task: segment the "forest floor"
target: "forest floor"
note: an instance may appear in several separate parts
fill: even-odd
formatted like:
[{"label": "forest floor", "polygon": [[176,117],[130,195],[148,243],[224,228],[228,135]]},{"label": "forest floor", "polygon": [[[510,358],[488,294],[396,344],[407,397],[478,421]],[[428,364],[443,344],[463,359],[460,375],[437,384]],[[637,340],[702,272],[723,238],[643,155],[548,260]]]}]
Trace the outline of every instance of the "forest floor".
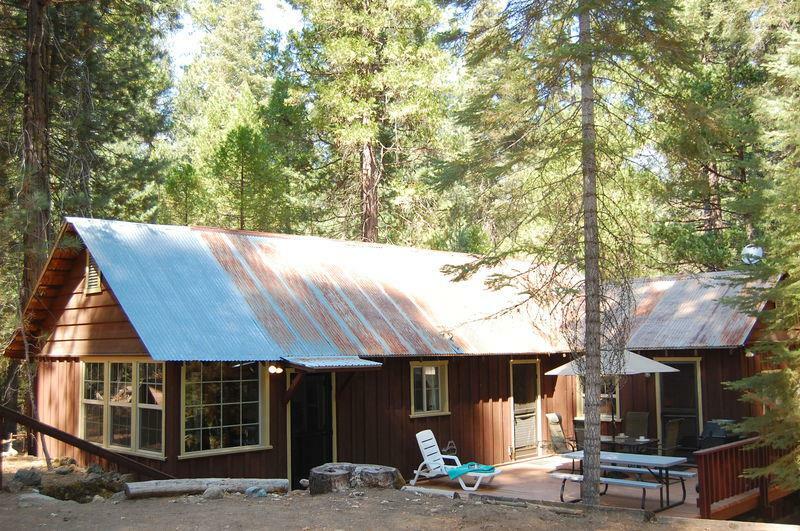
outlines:
[{"label": "forest floor", "polygon": [[[492,500],[454,499],[421,495],[408,491],[370,489],[346,493],[311,496],[305,491],[293,491],[286,495],[270,495],[264,498],[248,498],[240,494],[226,494],[222,499],[210,500],[197,496],[135,500],[98,499],[90,504],[59,500],[39,495],[29,488],[18,493],[0,492],[0,529],[143,529],[347,529],[539,529],[553,531],[582,529],[659,531],[664,530],[766,529],[769,525],[663,517],[646,521],[644,513],[636,510],[612,509],[585,511],[578,506],[544,505],[517,503],[506,504]],[[10,480],[16,468],[36,466],[38,462],[20,459],[15,463],[4,460],[4,481]],[[43,471],[44,482],[50,481],[49,474]]]}]

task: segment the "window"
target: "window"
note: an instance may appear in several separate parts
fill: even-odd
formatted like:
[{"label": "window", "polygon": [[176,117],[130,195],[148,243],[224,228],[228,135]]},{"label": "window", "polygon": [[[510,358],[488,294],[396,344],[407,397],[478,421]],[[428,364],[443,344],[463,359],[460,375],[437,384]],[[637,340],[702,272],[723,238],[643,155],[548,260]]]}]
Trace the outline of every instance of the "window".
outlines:
[{"label": "window", "polygon": [[162,409],[164,390],[163,364],[157,363],[140,363],[138,377],[138,419],[139,449],[147,451],[162,452],[162,424],[163,413]]},{"label": "window", "polygon": [[411,369],[412,416],[426,416],[449,413],[447,382],[447,361],[442,362],[411,362]]},{"label": "window", "polygon": [[183,452],[187,454],[198,452],[215,451],[222,452],[251,447],[262,447],[266,438],[262,436],[261,408],[263,397],[261,386],[261,365],[256,362],[227,363],[213,362],[192,362],[184,365],[184,443]]},{"label": "window", "polygon": [[93,257],[87,252],[86,256],[87,256],[84,294],[93,294],[100,293],[102,290],[101,274]]},{"label": "window", "polygon": [[[612,421],[612,406],[615,420],[620,420],[619,389],[619,381],[615,378],[613,382],[604,380],[602,384],[600,410],[601,421]],[[582,378],[578,376],[577,381],[576,414],[576,418],[580,419],[584,419],[584,395]]]},{"label": "window", "polygon": [[87,362],[83,364],[82,432],[85,439],[99,445],[146,454],[162,454],[163,444],[164,364],[154,362],[115,361],[105,362]]},{"label": "window", "polygon": [[109,400],[110,422],[110,445],[131,448],[132,418],[133,374],[133,363],[110,363],[110,393]]},{"label": "window", "polygon": [[105,363],[86,363],[84,366],[84,378],[83,393],[84,423],[83,427],[85,439],[96,444],[104,444],[104,431],[103,426],[104,410],[105,402],[104,398],[105,394]]}]

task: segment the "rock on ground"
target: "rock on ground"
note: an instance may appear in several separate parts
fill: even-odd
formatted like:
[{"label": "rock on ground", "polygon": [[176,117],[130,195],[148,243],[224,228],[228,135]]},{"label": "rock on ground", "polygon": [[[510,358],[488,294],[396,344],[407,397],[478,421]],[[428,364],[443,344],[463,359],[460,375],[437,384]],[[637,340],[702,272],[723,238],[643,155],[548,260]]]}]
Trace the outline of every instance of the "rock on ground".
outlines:
[{"label": "rock on ground", "polygon": [[25,486],[37,486],[41,484],[42,478],[41,473],[34,469],[30,468],[28,469],[22,469],[17,471],[14,476],[14,480],[18,481],[20,483]]},{"label": "rock on ground", "polygon": [[220,487],[214,486],[210,486],[204,491],[202,495],[204,499],[219,499],[223,498],[224,492]]},{"label": "rock on ground", "polygon": [[245,489],[245,495],[248,497],[266,497],[267,495],[266,489],[257,486],[253,486]]},{"label": "rock on ground", "polygon": [[86,473],[87,475],[94,474],[102,475],[104,472],[103,468],[97,463],[93,463],[86,467]]},{"label": "rock on ground", "polygon": [[62,465],[55,469],[54,471],[56,474],[65,475],[72,473],[74,470],[74,466],[72,465]]}]

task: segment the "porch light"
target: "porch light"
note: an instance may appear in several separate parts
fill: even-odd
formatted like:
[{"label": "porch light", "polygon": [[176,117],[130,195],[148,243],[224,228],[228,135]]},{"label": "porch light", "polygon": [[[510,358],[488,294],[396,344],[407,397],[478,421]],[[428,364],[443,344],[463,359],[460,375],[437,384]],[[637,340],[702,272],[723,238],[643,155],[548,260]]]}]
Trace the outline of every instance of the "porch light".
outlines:
[{"label": "porch light", "polygon": [[749,358],[753,358],[755,357],[755,353],[749,350],[745,352],[745,357]]},{"label": "porch light", "polygon": [[268,369],[269,373],[272,374],[278,374],[283,373],[283,368],[275,366],[276,365],[270,365]]}]

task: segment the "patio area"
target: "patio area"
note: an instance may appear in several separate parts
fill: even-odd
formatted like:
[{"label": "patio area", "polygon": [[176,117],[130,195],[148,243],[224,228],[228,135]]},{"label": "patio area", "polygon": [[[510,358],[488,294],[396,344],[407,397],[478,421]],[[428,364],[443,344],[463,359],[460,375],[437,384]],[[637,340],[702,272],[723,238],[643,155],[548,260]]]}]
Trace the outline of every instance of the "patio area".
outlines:
[{"label": "patio area", "polygon": [[[490,485],[481,485],[476,494],[498,496],[536,501],[545,501],[558,502],[562,481],[552,477],[548,473],[560,467],[569,470],[572,461],[558,456],[550,456],[541,458],[534,458],[498,467],[503,471]],[[641,490],[611,485],[605,495],[600,497],[602,505],[640,509]],[[663,515],[681,517],[700,518],[697,502],[696,478],[686,479],[686,501],[681,505],[663,511]],[[427,480],[419,480],[418,486],[423,487],[463,492],[457,482],[451,482],[446,477]],[[658,508],[658,491],[647,492],[646,508],[652,510]],[[564,499],[573,499],[579,496],[579,484],[567,483]],[[673,501],[679,500],[682,494],[680,483],[670,486],[670,495]]]}]

